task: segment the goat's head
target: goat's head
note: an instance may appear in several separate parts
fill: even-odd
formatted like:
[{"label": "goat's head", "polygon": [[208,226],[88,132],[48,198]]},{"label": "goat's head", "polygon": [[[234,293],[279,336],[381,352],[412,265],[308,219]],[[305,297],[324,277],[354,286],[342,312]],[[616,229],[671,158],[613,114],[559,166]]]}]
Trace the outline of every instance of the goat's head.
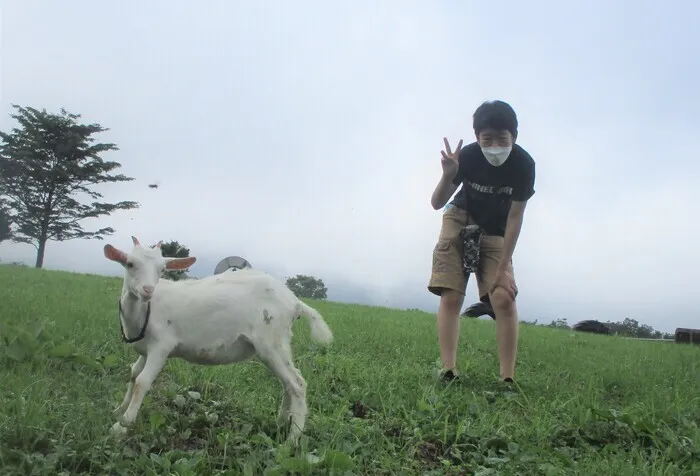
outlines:
[{"label": "goat's head", "polygon": [[153,247],[142,246],[136,237],[132,236],[133,248],[130,253],[123,252],[110,244],[104,245],[104,253],[105,257],[122,265],[125,269],[125,284],[129,292],[143,300],[148,301],[152,297],[154,289],[163,272],[167,270],[185,270],[195,263],[196,257],[176,258],[162,257],[161,245],[162,241]]}]

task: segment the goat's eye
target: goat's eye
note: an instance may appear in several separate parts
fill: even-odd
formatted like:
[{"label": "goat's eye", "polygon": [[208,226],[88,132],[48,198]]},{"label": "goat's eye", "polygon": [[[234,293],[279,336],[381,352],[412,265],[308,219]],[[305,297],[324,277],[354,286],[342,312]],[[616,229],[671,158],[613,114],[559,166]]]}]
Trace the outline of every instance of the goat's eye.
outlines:
[{"label": "goat's eye", "polygon": [[132,262],[127,262],[127,268],[132,268],[134,267],[134,263]]}]

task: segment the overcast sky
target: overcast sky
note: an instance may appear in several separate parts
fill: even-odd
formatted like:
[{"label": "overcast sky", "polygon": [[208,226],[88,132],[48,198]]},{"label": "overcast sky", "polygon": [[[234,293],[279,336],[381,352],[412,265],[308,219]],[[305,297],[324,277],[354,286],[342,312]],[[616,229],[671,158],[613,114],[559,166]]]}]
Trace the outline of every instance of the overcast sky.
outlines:
[{"label": "overcast sky", "polygon": [[[15,126],[9,115],[13,103],[58,112],[61,107],[111,129],[98,140],[115,142],[121,150],[103,156],[124,165],[119,171],[136,180],[101,189],[108,200],[136,200],[142,208],[83,223],[87,229],[112,225],[117,232],[105,241],[49,242],[44,267],[120,275],[122,269],[101,255],[106,241],[128,250],[132,233],[143,242],[177,239],[199,258],[191,272],[199,277],[209,275],[220,258],[238,254],[281,278],[303,272],[322,278],[329,288],[329,299],[436,311],[438,300],[426,288],[442,214],[430,207],[430,196],[440,176],[442,139],[474,141],[471,114],[484,99],[502,99],[514,105],[520,122],[518,141],[537,162],[536,193],[529,203],[514,260],[522,320],[547,322],[555,318],[617,320],[630,317],[670,332],[678,326],[700,327],[700,312],[695,301],[700,264],[697,186],[700,182],[698,147],[700,63],[699,4],[689,0],[608,2],[502,1],[239,1],[2,1],[2,70],[0,131]],[[36,251],[30,245],[2,244],[1,260],[33,263]],[[466,305],[478,298],[474,280],[468,285]]]}]

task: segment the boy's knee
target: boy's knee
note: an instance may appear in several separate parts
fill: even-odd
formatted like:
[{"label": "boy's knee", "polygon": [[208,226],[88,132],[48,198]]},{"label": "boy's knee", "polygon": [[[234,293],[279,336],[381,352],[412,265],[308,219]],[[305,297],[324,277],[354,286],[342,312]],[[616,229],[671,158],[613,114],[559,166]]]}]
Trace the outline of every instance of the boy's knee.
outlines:
[{"label": "boy's knee", "polygon": [[464,299],[464,294],[452,289],[444,289],[442,293],[440,298],[442,306],[452,311],[460,312]]},{"label": "boy's knee", "polygon": [[490,300],[491,304],[494,309],[505,310],[511,309],[514,305],[515,301],[510,295],[507,290],[499,286],[490,294]]}]

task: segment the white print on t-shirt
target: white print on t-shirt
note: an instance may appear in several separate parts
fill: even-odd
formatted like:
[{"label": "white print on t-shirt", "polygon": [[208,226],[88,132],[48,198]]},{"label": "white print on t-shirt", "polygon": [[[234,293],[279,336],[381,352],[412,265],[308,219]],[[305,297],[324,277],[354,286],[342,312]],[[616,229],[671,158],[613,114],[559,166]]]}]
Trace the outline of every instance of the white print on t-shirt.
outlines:
[{"label": "white print on t-shirt", "polygon": [[490,186],[477,184],[472,182],[466,182],[470,187],[475,190],[482,193],[495,194],[499,194],[512,195],[513,191],[512,187],[505,186],[501,187]]}]

